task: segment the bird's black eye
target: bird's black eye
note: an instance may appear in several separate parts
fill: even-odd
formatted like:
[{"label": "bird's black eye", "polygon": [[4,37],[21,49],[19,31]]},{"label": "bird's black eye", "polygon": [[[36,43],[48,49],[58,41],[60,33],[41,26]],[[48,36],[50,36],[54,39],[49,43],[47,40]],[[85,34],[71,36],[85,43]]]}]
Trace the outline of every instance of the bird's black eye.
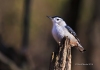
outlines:
[{"label": "bird's black eye", "polygon": [[56,20],[59,21],[59,19]]}]

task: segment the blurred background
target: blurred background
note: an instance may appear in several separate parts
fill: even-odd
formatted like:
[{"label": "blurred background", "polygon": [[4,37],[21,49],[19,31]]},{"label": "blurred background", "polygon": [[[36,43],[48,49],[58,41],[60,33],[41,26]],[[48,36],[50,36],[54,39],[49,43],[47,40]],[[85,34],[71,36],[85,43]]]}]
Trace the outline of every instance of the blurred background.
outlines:
[{"label": "blurred background", "polygon": [[81,53],[77,50],[74,48],[72,48],[72,70],[100,70],[100,0],[40,0],[0,0],[0,70],[49,70],[50,59],[51,57],[51,53],[56,49],[57,45],[57,44],[53,38],[51,32],[52,26],[52,22],[45,16],[59,16],[63,18],[67,23],[68,25],[72,27],[75,32],[76,32],[78,36],[81,41],[81,43],[86,50],[88,50],[84,53]]}]

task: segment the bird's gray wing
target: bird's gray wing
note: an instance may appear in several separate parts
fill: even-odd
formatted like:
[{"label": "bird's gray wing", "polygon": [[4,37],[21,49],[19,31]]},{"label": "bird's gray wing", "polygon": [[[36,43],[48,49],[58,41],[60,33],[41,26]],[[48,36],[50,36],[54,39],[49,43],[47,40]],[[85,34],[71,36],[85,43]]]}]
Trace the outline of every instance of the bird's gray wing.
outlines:
[{"label": "bird's gray wing", "polygon": [[80,41],[77,36],[75,32],[71,27],[67,26],[64,27],[67,28],[68,31],[76,38],[79,43]]}]

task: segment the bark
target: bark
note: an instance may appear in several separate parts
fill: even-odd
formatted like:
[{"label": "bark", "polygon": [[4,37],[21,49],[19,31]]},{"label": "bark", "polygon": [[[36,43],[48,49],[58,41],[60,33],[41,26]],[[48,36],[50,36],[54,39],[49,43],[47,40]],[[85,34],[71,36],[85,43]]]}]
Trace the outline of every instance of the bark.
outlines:
[{"label": "bark", "polygon": [[50,66],[49,70],[71,70],[71,46],[70,46],[68,37],[64,37],[62,40],[60,45],[59,48],[58,52],[53,52],[52,54]]}]

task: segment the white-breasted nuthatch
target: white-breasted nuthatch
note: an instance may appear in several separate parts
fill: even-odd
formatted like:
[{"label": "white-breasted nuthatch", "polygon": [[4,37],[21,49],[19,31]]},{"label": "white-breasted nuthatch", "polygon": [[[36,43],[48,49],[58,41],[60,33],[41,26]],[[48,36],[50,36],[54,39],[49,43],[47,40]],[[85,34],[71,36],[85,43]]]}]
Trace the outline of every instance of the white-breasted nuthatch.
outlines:
[{"label": "white-breasted nuthatch", "polygon": [[52,17],[48,16],[47,17],[51,19],[53,23],[52,34],[57,43],[59,44],[63,38],[63,37],[68,36],[68,37],[70,40],[70,44],[73,48],[73,46],[77,48],[79,51],[84,52],[85,51],[83,47],[81,46],[80,41],[77,36],[76,34],[71,27],[69,27],[63,19],[57,16]]}]

